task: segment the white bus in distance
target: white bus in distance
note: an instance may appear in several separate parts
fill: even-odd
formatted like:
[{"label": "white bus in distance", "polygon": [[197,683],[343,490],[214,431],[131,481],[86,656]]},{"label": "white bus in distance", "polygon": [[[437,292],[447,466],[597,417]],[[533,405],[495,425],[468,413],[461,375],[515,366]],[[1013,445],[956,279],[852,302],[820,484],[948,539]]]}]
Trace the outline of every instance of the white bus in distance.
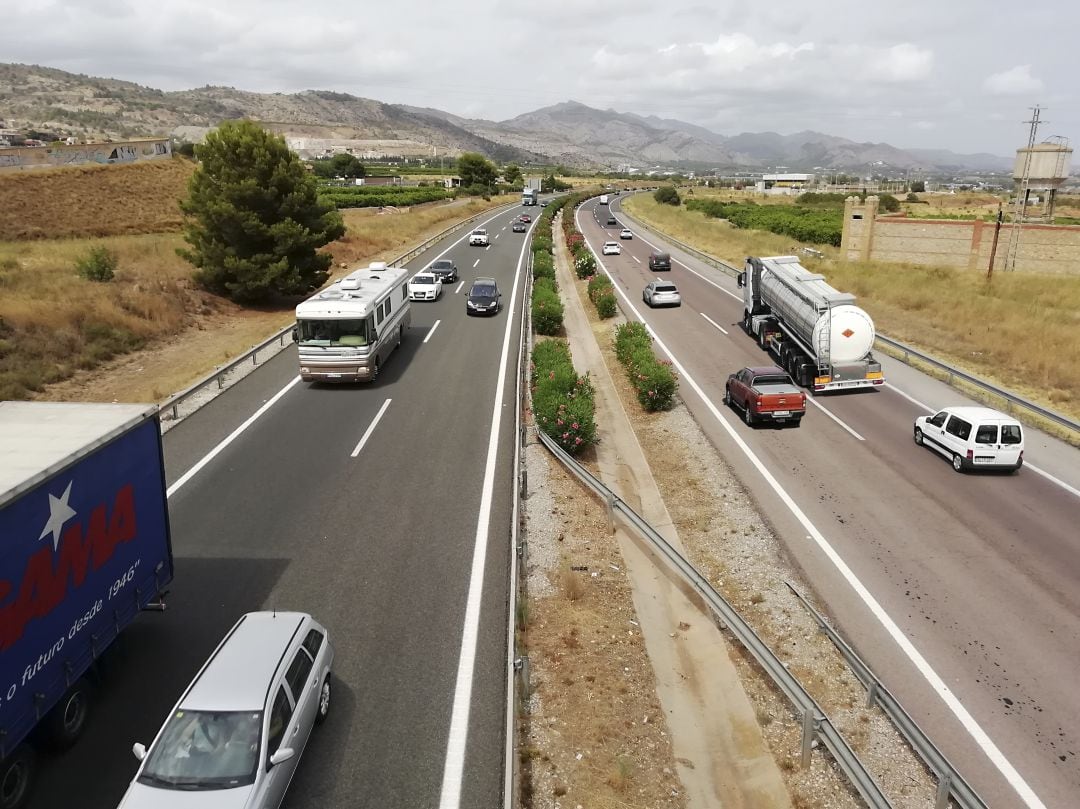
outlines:
[{"label": "white bus in distance", "polygon": [[344,382],[373,381],[391,352],[400,344],[412,320],[407,282],[409,273],[405,268],[388,267],[385,262],[375,262],[365,269],[356,270],[297,306],[293,338],[298,344],[301,380],[312,382]]}]

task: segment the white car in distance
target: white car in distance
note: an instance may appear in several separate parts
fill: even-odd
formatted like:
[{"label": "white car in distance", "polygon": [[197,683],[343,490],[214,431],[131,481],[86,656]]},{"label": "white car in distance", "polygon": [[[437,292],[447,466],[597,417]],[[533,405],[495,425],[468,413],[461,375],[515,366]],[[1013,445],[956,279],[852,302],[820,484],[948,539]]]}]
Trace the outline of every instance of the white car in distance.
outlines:
[{"label": "white car in distance", "polygon": [[470,233],[468,242],[470,246],[489,246],[489,239],[487,231],[485,228],[476,228]]},{"label": "white car in distance", "polygon": [[420,271],[408,281],[408,293],[411,301],[437,300],[442,295],[443,285],[441,279],[431,271]]},{"label": "white car in distance", "polygon": [[617,255],[621,254],[621,247],[618,242],[608,241],[603,244],[602,253],[604,255]]}]

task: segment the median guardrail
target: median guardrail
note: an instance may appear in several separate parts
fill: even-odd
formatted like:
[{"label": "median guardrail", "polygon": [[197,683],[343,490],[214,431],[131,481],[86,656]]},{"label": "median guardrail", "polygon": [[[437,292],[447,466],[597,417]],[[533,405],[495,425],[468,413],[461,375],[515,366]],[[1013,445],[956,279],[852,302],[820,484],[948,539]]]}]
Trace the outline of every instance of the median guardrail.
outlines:
[{"label": "median guardrail", "polygon": [[[902,355],[896,358],[910,365],[913,358],[946,373],[946,382],[951,384],[956,380],[960,380],[1002,400],[1006,411],[1011,412],[1021,409],[1045,419],[1077,434],[1076,438],[1080,439],[1080,423],[1010,391],[991,384],[967,372],[879,332],[876,336],[877,341]],[[701,261],[720,270],[732,278],[742,273],[741,269],[709,255],[694,247],[667,235],[630,217],[638,230],[643,229],[672,244]]]},{"label": "median guardrail", "polygon": [[540,430],[535,430],[538,439],[568,470],[605,503],[611,520],[617,514],[664,559],[689,587],[703,599],[722,629],[727,629],[750,654],[795,707],[802,724],[801,762],[804,768],[809,766],[813,744],[816,739],[826,747],[842,772],[871,809],[886,809],[892,805],[879,786],[840,733],[814,699],[731,605],[713,588],[699,571],[638,514]]},{"label": "median guardrail", "polygon": [[831,641],[868,692],[867,707],[876,705],[883,711],[938,780],[934,809],[947,809],[950,798],[962,809],[987,809],[987,805],[959,773],[921,728],[858,655],[826,621],[790,582],[784,582]]},{"label": "median guardrail", "polygon": [[[259,365],[259,355],[274,346],[274,356],[286,345],[286,335],[290,334],[293,327],[291,323],[260,343],[226,364],[217,368],[187,388],[171,396],[159,405],[158,412],[162,421],[177,421],[180,417],[179,407],[189,399],[215,382],[219,390],[224,389],[227,376],[249,362],[254,366]],[[469,226],[477,220],[503,208],[513,207],[518,203],[508,203],[504,206],[485,211],[447,228],[400,255],[386,262],[390,265],[402,264],[421,254],[433,245],[447,236]]]}]

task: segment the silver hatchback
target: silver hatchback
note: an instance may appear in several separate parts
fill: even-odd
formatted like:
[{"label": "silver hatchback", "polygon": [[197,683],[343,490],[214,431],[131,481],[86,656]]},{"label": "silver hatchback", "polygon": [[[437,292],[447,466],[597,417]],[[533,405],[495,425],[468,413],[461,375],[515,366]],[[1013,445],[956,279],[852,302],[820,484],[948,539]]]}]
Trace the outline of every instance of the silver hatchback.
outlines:
[{"label": "silver hatchback", "polygon": [[646,285],[643,291],[643,301],[652,308],[663,306],[677,307],[681,306],[681,296],[676,286],[668,281],[653,281]]},{"label": "silver hatchback", "polygon": [[331,670],[334,654],[326,630],[308,614],[292,612],[255,612],[244,615],[231,629],[185,691],[149,748],[137,743],[132,749],[141,764],[120,805],[120,809],[159,809],[163,807],[212,807],[216,809],[261,809],[280,806],[313,727],[327,717],[330,708]]}]

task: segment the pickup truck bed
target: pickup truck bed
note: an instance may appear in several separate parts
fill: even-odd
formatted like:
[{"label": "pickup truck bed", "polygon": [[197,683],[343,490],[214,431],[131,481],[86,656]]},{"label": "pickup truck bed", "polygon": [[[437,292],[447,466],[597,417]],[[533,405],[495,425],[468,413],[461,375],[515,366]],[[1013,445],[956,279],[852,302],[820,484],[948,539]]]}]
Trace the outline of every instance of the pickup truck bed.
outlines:
[{"label": "pickup truck bed", "polygon": [[751,426],[761,421],[781,423],[791,422],[797,426],[806,412],[805,393],[795,385],[786,372],[777,367],[745,368],[729,376],[725,388],[725,402],[743,412],[744,420]]}]

